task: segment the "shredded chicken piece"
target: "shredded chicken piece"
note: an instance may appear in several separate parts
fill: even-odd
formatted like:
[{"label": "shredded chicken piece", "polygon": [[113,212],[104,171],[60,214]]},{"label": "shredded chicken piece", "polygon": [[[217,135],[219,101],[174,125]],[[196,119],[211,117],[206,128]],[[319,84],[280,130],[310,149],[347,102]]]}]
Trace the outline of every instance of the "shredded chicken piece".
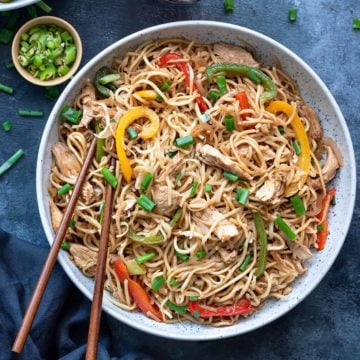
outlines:
[{"label": "shredded chicken piece", "polygon": [[207,144],[203,145],[201,144],[197,144],[196,149],[197,152],[201,161],[208,165],[220,168],[231,172],[237,175],[241,178],[246,180],[250,180],[250,176],[235,162],[228,158],[215,148]]},{"label": "shredded chicken piece", "polygon": [[235,250],[235,249],[230,252],[229,252],[225,249],[220,248],[218,251],[221,257],[226,264],[228,264],[234,262],[237,258],[237,250]]},{"label": "shredded chicken piece", "polygon": [[252,54],[245,50],[239,47],[223,43],[215,43],[213,49],[216,58],[221,62],[229,62],[243,64],[252,67],[259,67],[259,63],[255,60]]},{"label": "shredded chicken piece", "polygon": [[323,131],[317,114],[313,108],[307,105],[303,105],[300,110],[300,115],[304,117],[309,120],[310,126],[309,133],[311,138],[318,142],[323,138]]},{"label": "shredded chicken piece", "polygon": [[88,127],[91,122],[94,118],[94,116],[93,111],[91,107],[87,105],[83,105],[83,107],[82,112],[83,112],[81,120],[79,124],[79,127]]},{"label": "shredded chicken piece", "polygon": [[130,212],[132,211],[135,206],[137,198],[136,198],[135,194],[131,192],[132,193],[128,193],[125,197],[123,212],[126,216],[130,216]]},{"label": "shredded chicken piece", "polygon": [[308,247],[300,243],[292,241],[287,239],[286,242],[289,248],[292,252],[294,257],[300,260],[306,260],[310,259],[313,255]]},{"label": "shredded chicken piece", "polygon": [[94,277],[96,272],[97,256],[97,252],[94,251],[83,245],[70,243],[69,251],[72,257],[74,262],[83,272],[86,276],[90,277]]},{"label": "shredded chicken piece", "polygon": [[267,180],[266,180],[264,184],[257,190],[255,194],[255,198],[260,201],[266,202],[270,200],[274,197],[275,193],[275,184],[273,181]]},{"label": "shredded chicken piece", "polygon": [[169,215],[179,207],[182,196],[179,192],[170,188],[166,185],[156,184],[153,189],[153,198],[156,204],[156,212],[163,215]]},{"label": "shredded chicken piece", "polygon": [[80,197],[83,202],[87,205],[91,204],[96,198],[96,193],[93,186],[88,182],[86,182],[83,186]]},{"label": "shredded chicken piece", "polygon": [[204,71],[207,66],[208,63],[207,60],[199,55],[192,55],[190,59],[194,62],[194,69],[195,69],[199,72],[200,72]]},{"label": "shredded chicken piece", "polygon": [[60,173],[69,178],[69,182],[74,184],[81,170],[81,166],[74,154],[72,153],[64,143],[59,142],[52,146],[52,152],[54,156],[56,165],[59,169]]},{"label": "shredded chicken piece", "polygon": [[158,181],[160,183],[165,183],[167,177],[175,176],[183,167],[185,163],[186,160],[183,158],[177,158],[179,159],[174,160],[176,159],[171,160],[167,166],[164,169],[159,176]]},{"label": "shredded chicken piece", "polygon": [[63,213],[61,211],[56,205],[52,199],[50,199],[50,207],[51,219],[54,231],[56,233],[58,230],[63,217]]},{"label": "shredded chicken piece", "polygon": [[83,104],[87,104],[92,101],[95,101],[96,99],[96,90],[92,83],[91,82],[87,82],[83,89],[81,94],[82,102]]}]

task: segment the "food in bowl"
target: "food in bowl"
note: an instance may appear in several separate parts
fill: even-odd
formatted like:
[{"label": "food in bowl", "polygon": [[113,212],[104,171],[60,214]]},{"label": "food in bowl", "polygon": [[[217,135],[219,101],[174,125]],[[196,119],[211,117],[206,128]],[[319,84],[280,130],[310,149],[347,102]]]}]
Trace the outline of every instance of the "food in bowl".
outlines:
[{"label": "food in bowl", "polygon": [[64,29],[58,26],[50,24],[38,24],[27,31],[21,34],[21,40],[19,46],[18,60],[21,66],[27,70],[33,77],[45,81],[50,80],[67,75],[75,61],[77,53],[77,47],[71,34]]},{"label": "food in bowl", "polygon": [[[216,326],[231,325],[241,317],[260,310],[268,298],[281,299],[289,293],[294,280],[306,271],[305,261],[313,256],[312,249],[323,250],[328,232],[327,212],[336,190],[327,185],[333,179],[343,160],[335,142],[325,137],[315,110],[305,103],[295,82],[277,66],[266,67],[260,64],[252,52],[223,43],[204,45],[179,39],[146,42],[120,59],[114,59],[111,68],[100,68],[93,82],[87,82],[73,104],[65,105],[61,112],[62,122],[59,131],[59,142],[52,146],[54,162],[51,173],[49,192],[53,229],[57,230],[93,134],[97,136],[97,152],[75,212],[63,247],[68,250],[74,263],[89,277],[94,277],[103,213],[106,183],[110,183],[116,190],[109,246],[109,254],[105,286],[118,306],[129,311],[139,308],[152,319],[169,323],[186,320]],[[115,170],[109,166],[112,156],[117,159]]]}]

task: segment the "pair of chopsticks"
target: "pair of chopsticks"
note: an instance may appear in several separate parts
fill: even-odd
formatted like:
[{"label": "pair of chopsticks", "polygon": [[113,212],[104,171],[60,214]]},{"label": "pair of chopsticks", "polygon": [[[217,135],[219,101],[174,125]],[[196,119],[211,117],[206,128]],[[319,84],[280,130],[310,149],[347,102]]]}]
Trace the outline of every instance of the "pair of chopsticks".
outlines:
[{"label": "pair of chopsticks", "polygon": [[[96,139],[94,136],[74,188],[62,220],[42,270],[18,332],[12,348],[12,352],[21,353],[35,317],[55,263],[63,240],[65,236],[84,182],[93,159],[96,148]],[[109,232],[110,232],[112,205],[113,201],[113,189],[109,183],[106,189],[105,207],[98,254],[93,300],[91,310],[87,345],[86,360],[95,360],[97,356],[98,341],[99,335],[101,315],[101,310],[104,286]],[[115,162],[113,158],[110,165],[114,166]]]}]

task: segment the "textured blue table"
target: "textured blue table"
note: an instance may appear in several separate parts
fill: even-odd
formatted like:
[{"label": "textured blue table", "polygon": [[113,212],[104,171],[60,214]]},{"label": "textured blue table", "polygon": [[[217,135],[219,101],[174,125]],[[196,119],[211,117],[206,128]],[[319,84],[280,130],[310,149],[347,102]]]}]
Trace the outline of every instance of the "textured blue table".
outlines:
[{"label": "textured blue table", "polygon": [[[356,0],[294,0],[300,9],[297,23],[290,24],[287,19],[287,10],[295,2],[282,0],[276,1],[244,0],[237,2],[235,14],[224,14],[222,0],[203,0],[189,7],[180,7],[165,5],[155,0],[52,1],[48,0],[54,9],[53,14],[69,21],[77,28],[83,41],[84,51],[83,64],[105,47],[124,36],[151,25],[179,20],[202,19],[222,21],[245,26],[268,35],[288,47],[303,58],[320,76],[330,89],[341,107],[349,126],[357,155],[360,148],[359,112],[360,56],[360,31],[354,31],[351,26],[352,18],[360,16],[360,2]],[[128,349],[143,350],[158,359],[194,359],[198,358],[213,359],[355,359],[360,357],[360,270],[358,233],[360,210],[359,204],[355,209],[352,226],[340,255],[329,273],[315,291],[293,311],[270,325],[246,335],[217,342],[183,343],[148,336],[121,324],[104,314],[103,321],[106,327],[111,329],[114,354],[124,351],[117,345],[121,343]],[[42,89],[27,84],[13,71],[7,70],[0,64],[0,81],[15,87],[15,97],[0,93],[0,122],[10,119],[14,127],[10,134],[0,133],[0,162],[21,147],[27,154],[16,167],[0,179],[0,228],[12,233],[25,240],[43,247],[48,246],[41,226],[36,203],[35,180],[35,166],[39,142],[46,119],[30,119],[17,117],[17,109],[42,109],[47,116],[53,104],[44,98]],[[10,48],[0,44],[0,60],[1,64],[10,58]],[[76,296],[83,296],[74,289]],[[22,23],[27,18],[24,12]],[[0,16],[0,25],[5,18]]]}]

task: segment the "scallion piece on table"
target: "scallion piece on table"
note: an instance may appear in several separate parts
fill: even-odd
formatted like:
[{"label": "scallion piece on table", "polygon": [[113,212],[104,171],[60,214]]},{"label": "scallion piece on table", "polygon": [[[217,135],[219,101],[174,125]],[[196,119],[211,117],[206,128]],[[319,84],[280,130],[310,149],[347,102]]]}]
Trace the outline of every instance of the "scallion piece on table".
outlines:
[{"label": "scallion piece on table", "polygon": [[189,298],[190,301],[197,301],[198,300],[198,296],[194,295],[190,295]]},{"label": "scallion piece on table", "polygon": [[76,224],[75,220],[73,219],[71,219],[69,223],[69,227],[74,230],[75,230]]},{"label": "scallion piece on table", "polygon": [[281,135],[284,135],[285,134],[285,130],[284,127],[280,126],[279,125],[278,129]]},{"label": "scallion piece on table", "polygon": [[4,28],[0,30],[0,43],[6,45],[10,43],[12,39],[14,34],[13,31],[12,31],[8,29]]},{"label": "scallion piece on table", "polygon": [[45,97],[52,101],[56,99],[60,94],[60,92],[57,86],[47,86],[46,88],[45,86],[44,95]]},{"label": "scallion piece on table", "polygon": [[10,62],[5,64],[6,69],[8,69],[9,70],[14,68],[15,66],[13,62]]},{"label": "scallion piece on table", "polygon": [[190,191],[190,198],[193,198],[196,194],[197,189],[198,185],[199,184],[197,180],[194,180],[193,184]]},{"label": "scallion piece on table", "polygon": [[219,99],[220,95],[220,93],[219,92],[214,90],[210,90],[208,94],[208,98],[213,102],[215,102]]},{"label": "scallion piece on table", "polygon": [[169,283],[171,287],[172,286],[177,286],[178,285],[178,281],[176,279],[172,278]]},{"label": "scallion piece on table", "polygon": [[245,271],[251,259],[251,256],[249,255],[247,255],[242,263],[239,268],[241,272]]},{"label": "scallion piece on table", "polygon": [[67,121],[72,124],[78,124],[82,116],[82,112],[75,109],[66,104],[62,107],[61,112],[61,117]]},{"label": "scallion piece on table", "polygon": [[189,260],[189,256],[185,254],[180,253],[176,251],[175,250],[175,255],[180,259],[183,261],[185,261]]},{"label": "scallion piece on table", "polygon": [[107,182],[115,189],[117,187],[118,181],[118,180],[108,168],[102,168],[101,171],[101,173]]},{"label": "scallion piece on table", "polygon": [[295,211],[295,214],[300,217],[301,216],[303,216],[306,212],[306,210],[303,202],[300,196],[298,195],[296,195],[290,198],[290,199]]},{"label": "scallion piece on table", "polygon": [[136,201],[139,206],[143,208],[146,212],[150,212],[155,208],[156,204],[155,202],[145,195],[143,193]]},{"label": "scallion piece on table", "polygon": [[37,11],[35,7],[36,6],[30,5],[32,6],[28,6],[26,9],[28,13],[28,15],[32,18],[36,18],[37,16]]},{"label": "scallion piece on table", "polygon": [[226,80],[225,76],[217,76],[216,78],[216,82],[218,87],[220,96],[222,96],[226,94],[227,93]]},{"label": "scallion piece on table", "polygon": [[290,8],[288,11],[288,17],[290,22],[295,22],[297,19],[297,8]]},{"label": "scallion piece on table", "polygon": [[167,151],[166,155],[170,158],[171,158],[175,157],[178,151],[168,150],[170,151]]},{"label": "scallion piece on table", "polygon": [[15,30],[15,29],[20,18],[20,13],[17,11],[12,11],[7,21],[6,20],[5,28],[11,30]]},{"label": "scallion piece on table", "polygon": [[7,94],[12,95],[13,93],[13,88],[12,88],[1,83],[0,84],[0,91],[1,91]]},{"label": "scallion piece on table", "polygon": [[9,169],[24,155],[24,151],[21,149],[20,149],[15,153],[7,160],[0,166],[0,176],[2,175]]},{"label": "scallion piece on table", "polygon": [[101,85],[105,85],[111,83],[120,79],[121,78],[120,74],[109,74],[100,78],[98,81]]},{"label": "scallion piece on table", "polygon": [[195,253],[197,254],[195,254],[197,258],[200,258],[198,259],[205,257],[207,255],[206,251],[202,250],[199,251]]},{"label": "scallion piece on table", "polygon": [[225,127],[227,131],[233,131],[235,128],[235,120],[233,116],[231,115],[226,115],[224,118]]},{"label": "scallion piece on table", "polygon": [[61,245],[61,249],[67,251],[70,249],[70,243],[66,241],[62,241]]},{"label": "scallion piece on table", "polygon": [[352,21],[352,26],[354,30],[360,30],[360,18],[354,18]]},{"label": "scallion piece on table", "polygon": [[298,142],[296,141],[298,140],[293,140],[292,145],[293,143],[293,147],[297,156],[299,156],[300,155],[302,151],[300,146]]},{"label": "scallion piece on table", "polygon": [[279,228],[290,240],[295,241],[297,236],[296,235],[296,234],[290,227],[278,214],[275,221]]},{"label": "scallion piece on table", "polygon": [[133,140],[137,138],[138,136],[138,135],[135,129],[131,127],[130,126],[127,130],[127,132],[131,140]]},{"label": "scallion piece on table", "polygon": [[165,276],[160,275],[155,278],[154,279],[151,283],[151,287],[153,291],[157,291],[159,290],[165,285],[166,281],[164,277]]},{"label": "scallion piece on table", "polygon": [[161,87],[160,86],[161,91],[165,92],[166,91],[171,87],[172,83],[172,81],[170,80],[168,80],[164,82]]},{"label": "scallion piece on table", "polygon": [[25,117],[41,117],[43,116],[43,112],[42,111],[34,110],[19,110],[18,113],[20,116]]},{"label": "scallion piece on table", "polygon": [[69,191],[73,189],[73,186],[71,184],[67,183],[64,185],[59,189],[58,190],[58,195],[62,196],[63,195],[64,195],[69,192]]},{"label": "scallion piece on table", "polygon": [[226,13],[230,13],[234,12],[235,6],[235,4],[234,0],[224,0],[224,9]]},{"label": "scallion piece on table", "polygon": [[181,306],[179,306],[175,304],[168,300],[166,303],[167,306],[172,310],[180,314],[185,314],[186,310],[187,310],[187,305]]},{"label": "scallion piece on table", "polygon": [[224,171],[223,174],[224,177],[229,180],[233,182],[238,181],[239,179],[239,177],[237,175],[227,171]]},{"label": "scallion piece on table", "polygon": [[12,129],[12,125],[10,121],[6,121],[2,123],[3,130],[6,132],[8,132]]},{"label": "scallion piece on table", "polygon": [[136,259],[135,259],[138,264],[142,264],[154,258],[155,256],[156,258],[156,253],[154,252],[150,252],[148,253],[147,253],[141,256],[136,257]]},{"label": "scallion piece on table", "polygon": [[194,139],[192,135],[186,135],[186,136],[178,138],[175,139],[175,145],[178,147],[182,148],[187,147],[194,144]]},{"label": "scallion piece on table", "polygon": [[182,174],[181,171],[178,171],[175,178],[175,183],[178,184],[180,182]]},{"label": "scallion piece on table", "polygon": [[151,183],[153,179],[153,175],[149,172],[147,172],[144,176],[141,183],[141,190],[145,193]]},{"label": "scallion piece on table", "polygon": [[99,223],[101,224],[103,223],[104,213],[105,207],[105,203],[103,200],[100,205],[100,209],[99,210],[100,214],[99,219]]},{"label": "scallion piece on table", "polygon": [[52,8],[47,4],[43,1],[40,1],[36,3],[37,6],[46,13],[50,13],[52,10]]},{"label": "scallion piece on table", "polygon": [[204,188],[204,191],[208,193],[212,191],[212,184],[206,184]]},{"label": "scallion piece on table", "polygon": [[236,188],[237,197],[236,195],[236,200],[237,200],[239,204],[244,205],[246,204],[249,196],[250,192],[248,189],[242,188],[238,188],[237,190]]}]

